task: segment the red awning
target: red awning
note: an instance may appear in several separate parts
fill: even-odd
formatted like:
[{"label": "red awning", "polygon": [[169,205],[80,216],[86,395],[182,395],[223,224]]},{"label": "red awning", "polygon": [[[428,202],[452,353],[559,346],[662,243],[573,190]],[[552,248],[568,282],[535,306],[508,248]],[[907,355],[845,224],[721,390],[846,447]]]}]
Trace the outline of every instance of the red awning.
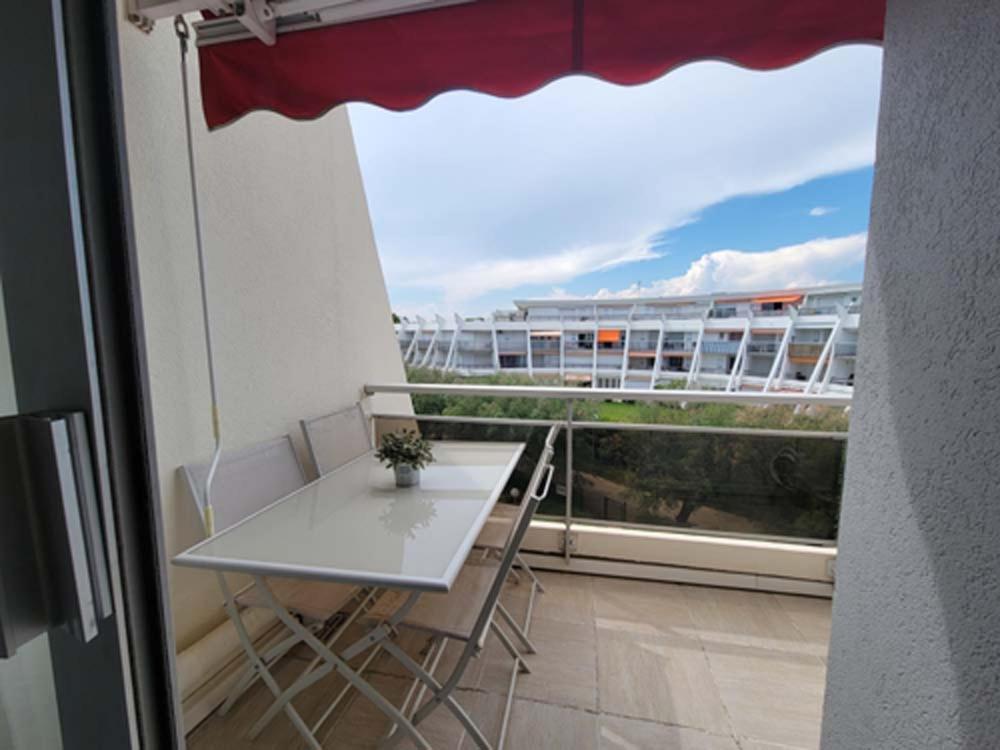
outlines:
[{"label": "red awning", "polygon": [[637,84],[656,79],[672,68],[699,59],[723,59],[758,71],[791,65],[832,46],[850,42],[881,42],[886,0],[479,0],[467,4],[282,34],[271,48],[252,38],[199,48],[204,113],[209,127],[219,127],[257,109],[269,109],[298,120],[318,117],[334,106],[348,102],[366,102],[395,110],[412,109],[445,91],[467,89],[505,97],[522,96],[567,73],[584,73],[618,84]]}]

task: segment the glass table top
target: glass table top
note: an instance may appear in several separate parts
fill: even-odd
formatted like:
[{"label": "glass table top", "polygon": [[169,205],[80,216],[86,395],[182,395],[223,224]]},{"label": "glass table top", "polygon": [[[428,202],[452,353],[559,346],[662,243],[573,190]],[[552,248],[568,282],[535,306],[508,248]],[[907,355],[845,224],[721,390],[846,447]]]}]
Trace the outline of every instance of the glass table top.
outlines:
[{"label": "glass table top", "polygon": [[393,471],[380,465],[371,452],[345,465],[174,558],[177,565],[273,576],[282,576],[431,591],[448,590],[524,450],[524,443],[443,441],[433,443],[435,462],[422,470],[419,487],[396,488]]}]

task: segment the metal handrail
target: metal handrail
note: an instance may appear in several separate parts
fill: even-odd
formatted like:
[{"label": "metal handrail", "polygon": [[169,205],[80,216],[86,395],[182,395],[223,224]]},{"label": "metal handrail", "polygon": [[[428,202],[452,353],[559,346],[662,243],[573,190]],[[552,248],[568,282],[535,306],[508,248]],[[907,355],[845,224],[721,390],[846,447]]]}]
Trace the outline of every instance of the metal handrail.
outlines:
[{"label": "metal handrail", "polygon": [[[694,425],[679,425],[656,423],[615,422],[605,421],[597,422],[572,420],[573,427],[582,429],[666,432],[694,434],[716,434],[755,437],[773,437],[847,440],[848,433],[835,431],[787,430],[782,429],[764,428],[720,427]],[[566,426],[569,420],[554,420],[422,414],[384,413],[371,414],[373,419],[426,421],[430,422],[525,427],[550,427],[557,424]]]},{"label": "metal handrail", "polygon": [[848,436],[847,432],[827,431],[792,430],[761,428],[718,427],[694,425],[678,425],[654,423],[636,423],[580,421],[574,421],[573,426],[580,429],[613,430],[621,430],[705,434],[715,434],[741,436],[832,439],[846,441]]},{"label": "metal handrail", "polygon": [[852,396],[843,394],[810,394],[779,392],[736,392],[697,390],[654,390],[606,389],[569,387],[485,385],[479,384],[381,383],[364,385],[363,392],[367,395],[386,393],[418,395],[493,396],[521,398],[551,399],[565,401],[581,401],[585,400],[690,403],[727,403],[739,405],[786,405],[850,407]]}]

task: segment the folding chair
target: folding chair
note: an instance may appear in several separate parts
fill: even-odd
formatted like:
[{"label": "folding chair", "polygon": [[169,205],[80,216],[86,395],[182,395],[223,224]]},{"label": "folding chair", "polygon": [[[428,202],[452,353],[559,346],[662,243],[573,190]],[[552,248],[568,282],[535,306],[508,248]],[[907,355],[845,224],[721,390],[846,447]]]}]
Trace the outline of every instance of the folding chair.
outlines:
[{"label": "folding chair", "polygon": [[319,477],[361,456],[374,448],[369,428],[368,420],[359,402],[352,407],[340,411],[300,421],[312,463]]},{"label": "folding chair", "polygon": [[[511,528],[518,516],[518,506],[498,502],[473,547],[484,550],[485,556],[499,557],[504,550]],[[501,608],[500,612],[510,625],[528,653],[537,653],[537,650],[529,638],[530,628],[536,594],[546,592],[540,580],[518,551],[515,558],[516,565],[530,579],[530,586],[527,605],[523,622],[519,623],[514,622],[505,609]],[[518,572],[512,569],[511,574],[512,579],[519,583]]]},{"label": "folding chair", "polygon": [[[534,513],[550,487],[554,468],[551,462],[554,451],[554,442],[561,426],[555,425],[549,431],[542,454],[536,467],[498,563],[494,565],[466,564],[448,594],[423,594],[409,609],[392,611],[399,603],[399,597],[386,596],[365,617],[385,619],[391,628],[405,627],[431,633],[432,641],[423,663],[418,663],[390,638],[382,642],[380,646],[415,676],[401,709],[415,728],[440,705],[445,705],[457,718],[480,749],[491,750],[492,746],[472,719],[458,703],[453,695],[470,661],[481,653],[488,631],[495,635],[514,662],[496,748],[503,750],[517,678],[521,672],[531,672],[527,664],[504,630],[496,623],[494,616],[500,609],[500,595]],[[466,644],[447,679],[440,681],[433,675],[449,640]],[[403,734],[395,725],[384,746],[392,746]],[[428,690],[431,695],[425,704],[418,705]]]},{"label": "folding chair", "polygon": [[[222,532],[305,485],[306,479],[290,437],[286,436],[224,454],[218,464],[211,487],[211,502],[216,532]],[[336,629],[334,635],[338,635],[362,613],[364,605],[373,595],[348,585],[279,578],[267,581],[271,590],[286,608],[307,623],[315,633],[331,627],[333,621],[351,602],[361,602],[349,618]],[[205,482],[210,468],[209,463],[182,466],[182,472],[204,523],[206,518],[207,501],[204,495]],[[223,716],[258,677],[257,670],[250,664],[230,693],[220,709]],[[266,603],[255,585],[251,584],[232,597],[239,608],[265,607]],[[272,664],[302,640],[294,635],[283,639],[264,654],[265,663]],[[219,574],[219,583],[224,592],[228,586],[223,576]],[[238,627],[241,640],[244,634]]]}]

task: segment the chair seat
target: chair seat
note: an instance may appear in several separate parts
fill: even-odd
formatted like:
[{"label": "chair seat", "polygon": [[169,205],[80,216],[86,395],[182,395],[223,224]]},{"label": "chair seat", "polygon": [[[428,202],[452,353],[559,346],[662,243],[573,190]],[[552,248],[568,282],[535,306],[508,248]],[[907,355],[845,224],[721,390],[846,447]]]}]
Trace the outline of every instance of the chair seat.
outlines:
[{"label": "chair seat", "polygon": [[[486,602],[490,588],[497,574],[497,566],[492,564],[465,564],[448,593],[423,594],[400,624],[406,627],[433,632],[457,640],[469,640],[476,621]],[[408,592],[390,591],[385,594],[365,617],[369,619],[384,620],[390,617],[408,597]]]},{"label": "chair seat", "polygon": [[519,511],[519,506],[506,503],[497,503],[486,522],[475,543],[475,547],[491,549],[504,549],[512,526],[515,521]]},{"label": "chair seat", "polygon": [[[357,587],[343,584],[285,578],[268,578],[267,583],[275,597],[290,612],[314,621],[325,621],[346,607],[357,591]],[[267,607],[265,599],[259,590],[254,586],[238,594],[235,598],[237,605],[243,607]]]}]

